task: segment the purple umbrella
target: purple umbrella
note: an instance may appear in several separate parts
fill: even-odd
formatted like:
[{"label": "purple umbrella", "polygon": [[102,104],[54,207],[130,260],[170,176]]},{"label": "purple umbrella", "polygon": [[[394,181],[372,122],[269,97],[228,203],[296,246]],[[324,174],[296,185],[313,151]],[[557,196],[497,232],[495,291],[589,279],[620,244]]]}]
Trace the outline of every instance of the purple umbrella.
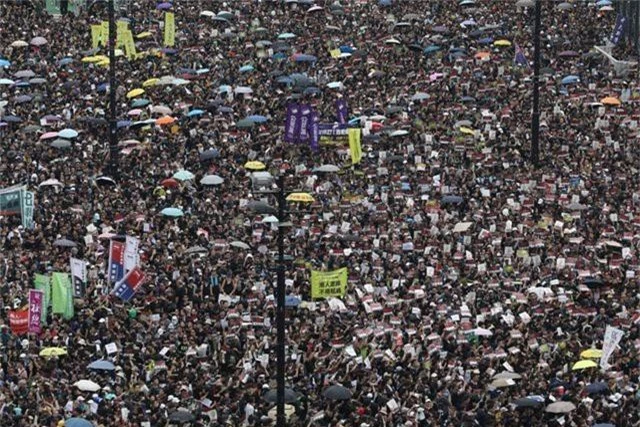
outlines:
[{"label": "purple umbrella", "polygon": [[562,57],[574,57],[579,56],[579,53],[575,51],[571,50],[567,50],[559,53],[559,56]]},{"label": "purple umbrella", "polygon": [[157,8],[159,10],[167,10],[171,8],[172,6],[172,4],[168,2],[158,3]]},{"label": "purple umbrella", "polygon": [[444,33],[448,31],[447,27],[443,25],[439,25],[432,28],[433,31],[439,33]]}]

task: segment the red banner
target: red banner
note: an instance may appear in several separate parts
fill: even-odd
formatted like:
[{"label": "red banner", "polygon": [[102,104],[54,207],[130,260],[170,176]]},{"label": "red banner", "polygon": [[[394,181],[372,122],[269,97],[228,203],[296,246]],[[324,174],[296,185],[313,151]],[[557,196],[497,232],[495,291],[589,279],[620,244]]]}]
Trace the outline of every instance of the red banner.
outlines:
[{"label": "red banner", "polygon": [[20,310],[9,311],[9,321],[11,330],[13,334],[18,335],[22,335],[28,333],[29,313],[27,309]]}]

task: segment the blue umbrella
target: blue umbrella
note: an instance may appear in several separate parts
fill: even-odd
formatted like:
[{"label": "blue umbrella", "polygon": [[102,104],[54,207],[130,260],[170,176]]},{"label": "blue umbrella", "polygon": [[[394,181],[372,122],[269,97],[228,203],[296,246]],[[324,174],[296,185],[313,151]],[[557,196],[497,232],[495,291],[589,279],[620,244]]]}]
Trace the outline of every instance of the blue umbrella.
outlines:
[{"label": "blue umbrella", "polygon": [[426,47],[423,52],[426,54],[429,54],[440,50],[441,48],[441,47],[436,45],[432,45],[427,47]]},{"label": "blue umbrella", "polygon": [[295,62],[313,62],[317,61],[317,57],[312,55],[306,54],[295,54],[293,58]]},{"label": "blue umbrella", "polygon": [[268,120],[267,117],[260,115],[251,115],[245,118],[248,120],[252,121],[256,123],[263,123],[267,121]]},{"label": "blue umbrella", "polygon": [[96,87],[96,90],[99,92],[107,91],[108,87],[109,89],[109,84],[105,82],[100,84]]},{"label": "blue umbrella", "polygon": [[20,81],[15,84],[16,87],[29,87],[30,85],[30,83],[26,81]]},{"label": "blue umbrella", "polygon": [[447,195],[442,197],[441,202],[443,204],[460,204],[462,203],[464,199],[460,196],[454,195]]},{"label": "blue umbrella", "polygon": [[188,117],[192,117],[199,116],[205,113],[204,112],[204,111],[200,109],[195,109],[191,111],[187,114]]},{"label": "blue umbrella", "polygon": [[7,60],[2,58],[1,60],[0,58],[0,67],[9,67],[11,65],[10,61]]},{"label": "blue umbrella", "polygon": [[249,72],[254,70],[254,67],[251,65],[244,65],[238,70],[243,73],[245,72]]},{"label": "blue umbrella", "polygon": [[278,60],[282,60],[288,58],[286,57],[288,56],[281,52],[277,52],[279,53],[276,53],[271,57]]},{"label": "blue umbrella", "polygon": [[276,82],[278,83],[285,84],[289,85],[294,83],[293,79],[287,76],[281,76],[277,78]]},{"label": "blue umbrella", "polygon": [[285,307],[295,307],[299,306],[301,302],[300,298],[295,296],[290,295],[286,295],[288,296],[285,296]]},{"label": "blue umbrella", "polygon": [[127,127],[131,126],[132,122],[128,120],[121,120],[117,122],[117,128],[120,128]]},{"label": "blue umbrella", "polygon": [[8,123],[19,123],[23,121],[24,120],[20,117],[13,115],[8,115],[10,116],[5,116],[3,120]]},{"label": "blue umbrella", "polygon": [[355,52],[356,49],[354,47],[346,45],[343,45],[339,47],[341,53],[351,53]]},{"label": "blue umbrella", "polygon": [[223,113],[232,113],[234,108],[226,106],[221,106],[219,107],[218,108],[218,112]]},{"label": "blue umbrella", "polygon": [[146,106],[150,104],[150,100],[141,98],[137,99],[136,99],[131,103],[131,107],[134,108],[142,107]]},{"label": "blue umbrella", "polygon": [[66,420],[65,421],[64,426],[67,427],[94,427],[94,425],[89,421],[85,419],[81,418],[70,418]]},{"label": "blue umbrella", "polygon": [[97,360],[87,365],[88,369],[102,370],[111,371],[115,370],[115,366],[111,361],[105,360]]},{"label": "blue umbrella", "polygon": [[379,5],[382,6],[391,6],[392,4],[392,0],[379,0]]},{"label": "blue umbrella", "polygon": [[561,82],[564,85],[570,84],[574,84],[579,82],[579,77],[575,75],[569,75],[565,77],[564,77]]},{"label": "blue umbrella", "polygon": [[494,42],[494,41],[493,37],[487,37],[480,39],[477,41],[481,44],[490,44]]},{"label": "blue umbrella", "polygon": [[189,171],[185,170],[180,170],[173,175],[173,178],[181,181],[185,181],[193,179],[195,175]]},{"label": "blue umbrella", "polygon": [[164,208],[161,212],[162,215],[172,217],[180,217],[184,215],[184,213],[181,209],[173,207],[166,207],[168,208]]},{"label": "blue umbrella", "polygon": [[78,132],[73,129],[62,129],[58,134],[59,137],[68,139],[75,138],[78,136]]},{"label": "blue umbrella", "polygon": [[596,6],[600,7],[612,5],[612,2],[609,0],[601,0],[596,3]]},{"label": "blue umbrella", "polygon": [[228,85],[221,85],[218,90],[219,90],[220,93],[225,93],[230,92],[232,91],[232,87]]},{"label": "blue umbrella", "polygon": [[60,66],[64,66],[73,63],[73,58],[66,57],[58,61],[58,65]]}]

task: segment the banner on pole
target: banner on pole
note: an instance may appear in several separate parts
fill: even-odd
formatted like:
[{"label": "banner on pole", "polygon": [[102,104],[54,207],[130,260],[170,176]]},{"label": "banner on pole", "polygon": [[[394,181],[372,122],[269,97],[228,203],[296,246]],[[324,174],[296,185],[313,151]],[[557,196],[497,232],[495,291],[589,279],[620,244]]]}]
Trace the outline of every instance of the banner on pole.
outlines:
[{"label": "banner on pole", "polygon": [[43,292],[43,300],[41,318],[41,324],[46,324],[46,320],[49,306],[51,299],[51,292],[50,279],[48,276],[40,274],[36,274],[34,280],[34,285],[35,289]]},{"label": "banner on pole", "polygon": [[22,198],[22,224],[24,228],[29,229],[33,229],[33,222],[34,200],[34,192],[24,191]]},{"label": "banner on pole", "polygon": [[2,189],[0,189],[0,215],[6,216],[13,215],[17,215],[21,214],[22,210],[22,199],[23,193],[26,189],[26,186],[22,185],[18,185]]},{"label": "banner on pole", "polygon": [[172,12],[165,12],[164,39],[164,47],[173,47],[175,44],[175,14]]},{"label": "banner on pole", "polygon": [[611,365],[608,364],[608,361],[615,350],[621,339],[624,334],[622,330],[611,326],[607,326],[605,332],[603,344],[603,352],[602,356],[600,360],[600,365],[604,370],[608,369]]},{"label": "banner on pole", "polygon": [[114,295],[126,302],[130,301],[136,293],[138,288],[143,284],[146,279],[146,276],[140,267],[136,266],[120,281],[115,286],[112,292]]},{"label": "banner on pole", "polygon": [[52,312],[55,314],[62,314],[64,319],[69,319],[73,317],[74,313],[72,284],[68,274],[59,272],[54,272],[52,275],[52,294],[51,298],[52,302]]},{"label": "banner on pole", "polygon": [[348,130],[348,134],[350,150],[352,160],[352,164],[356,164],[360,163],[362,157],[361,140],[361,129],[357,128],[351,128]]},{"label": "banner on pole", "polygon": [[341,297],[345,295],[346,291],[348,276],[348,272],[346,267],[340,269],[328,272],[324,272],[312,270],[311,273],[311,298],[320,298]]},{"label": "banner on pole", "polygon": [[73,297],[79,298],[83,298],[86,293],[87,279],[87,262],[83,260],[77,259],[72,257],[70,260],[70,268],[73,284]]},{"label": "banner on pole", "polygon": [[130,271],[136,266],[139,265],[139,253],[138,255],[139,247],[139,240],[135,237],[130,236],[126,236],[124,256],[124,273],[125,275]]},{"label": "banner on pole", "polygon": [[40,327],[42,312],[44,297],[44,292],[38,290],[30,289],[29,292],[28,322],[28,333],[34,333],[39,334],[41,331]]},{"label": "banner on pole", "polygon": [[115,283],[121,280],[124,276],[124,258],[125,244],[117,241],[111,240],[110,245],[109,253],[108,270],[108,278],[110,283]]},{"label": "banner on pole", "polygon": [[285,142],[292,143],[296,143],[296,137],[295,133],[297,125],[298,113],[300,106],[294,103],[289,103],[287,106],[287,111],[285,123],[285,131],[284,138]]}]

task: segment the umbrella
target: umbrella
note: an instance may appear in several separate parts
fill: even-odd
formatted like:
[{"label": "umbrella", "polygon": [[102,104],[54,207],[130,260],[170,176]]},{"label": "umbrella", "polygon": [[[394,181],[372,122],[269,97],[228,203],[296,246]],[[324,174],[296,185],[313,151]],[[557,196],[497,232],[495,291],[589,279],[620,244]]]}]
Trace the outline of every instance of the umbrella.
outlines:
[{"label": "umbrella", "polygon": [[51,142],[50,146],[54,148],[58,148],[62,149],[63,148],[67,148],[71,146],[71,142],[67,140],[63,139],[57,139],[52,142]]},{"label": "umbrella", "polygon": [[414,94],[411,98],[412,101],[420,101],[425,100],[430,98],[430,95],[427,93],[421,92]]},{"label": "umbrella", "polygon": [[90,369],[98,370],[111,371],[115,370],[115,366],[111,361],[105,360],[96,360],[88,365],[87,368]]},{"label": "umbrella", "polygon": [[571,3],[565,2],[563,2],[559,4],[558,3],[557,8],[560,10],[568,10],[574,7],[573,6]]},{"label": "umbrella", "polygon": [[173,117],[169,116],[163,116],[155,121],[156,124],[159,125],[166,125],[174,123],[177,120]]},{"label": "umbrella", "polygon": [[571,50],[567,50],[559,53],[558,56],[563,57],[575,57],[579,56],[579,53],[575,51]]},{"label": "umbrella", "polygon": [[41,46],[47,44],[47,40],[44,37],[38,36],[31,39],[30,44],[34,46]]},{"label": "umbrella", "polygon": [[251,65],[245,65],[241,67],[240,66],[239,72],[241,72],[241,73],[253,71],[255,68]]},{"label": "umbrella", "polygon": [[331,89],[339,89],[343,87],[344,86],[342,82],[335,81],[327,83],[327,87]]},{"label": "umbrella", "polygon": [[58,133],[58,136],[62,138],[70,139],[75,138],[78,136],[78,132],[72,129],[64,129]]},{"label": "umbrella", "polygon": [[223,183],[224,181],[225,180],[221,177],[217,175],[208,175],[204,177],[200,180],[200,184],[205,185],[219,185]]},{"label": "umbrella", "polygon": [[507,387],[512,386],[516,384],[514,380],[512,379],[508,379],[503,378],[499,379],[494,380],[489,384],[489,388],[495,389]]},{"label": "umbrella", "polygon": [[603,356],[603,351],[599,349],[597,349],[591,348],[593,349],[589,349],[582,351],[579,356],[583,359],[598,359]]},{"label": "umbrella", "polygon": [[328,399],[333,400],[348,400],[351,398],[352,394],[350,390],[340,385],[333,385],[326,388],[323,392],[323,396]]},{"label": "umbrella", "polygon": [[162,105],[158,105],[151,107],[151,113],[157,113],[165,115],[168,115],[172,113],[172,109],[166,106]]},{"label": "umbrella", "polygon": [[161,185],[166,188],[175,188],[179,186],[179,185],[178,181],[172,178],[168,178],[161,181],[160,184]]},{"label": "umbrella", "polygon": [[[297,401],[298,397],[297,393],[293,390],[289,388],[285,388],[284,392],[284,399],[285,403],[293,403]],[[277,403],[277,389],[273,389],[266,392],[263,396],[264,400],[270,403]]]},{"label": "umbrella", "polygon": [[204,247],[200,246],[194,246],[189,248],[183,253],[187,254],[191,254],[204,253],[208,252],[208,249]]},{"label": "umbrella", "polygon": [[168,2],[163,2],[158,4],[157,4],[156,8],[159,10],[167,10],[171,8],[172,7],[172,3]]},{"label": "umbrella", "polygon": [[95,179],[95,180],[97,184],[102,185],[116,185],[116,183],[114,179],[108,176],[100,176]]},{"label": "umbrella", "polygon": [[59,247],[76,247],[77,245],[76,243],[68,239],[59,239],[54,241],[53,245]]},{"label": "umbrella", "polygon": [[77,388],[82,391],[94,392],[100,390],[101,386],[98,384],[90,380],[80,380],[73,384]]},{"label": "umbrella", "polygon": [[67,350],[63,348],[57,347],[50,347],[42,349],[38,354],[42,357],[55,357],[60,356],[67,355]]},{"label": "umbrella", "polygon": [[11,62],[3,58],[0,58],[0,67],[5,68],[10,66],[11,64]]},{"label": "umbrella", "polygon": [[563,85],[572,84],[578,83],[580,79],[579,78],[578,76],[572,75],[568,75],[561,80],[561,82]]},{"label": "umbrella", "polygon": [[[156,85],[159,81],[160,83],[160,79],[156,78],[151,78],[143,82],[142,87],[148,87]],[[133,92],[132,90],[131,92]]]},{"label": "umbrella", "polygon": [[305,54],[296,54],[291,58],[296,62],[313,62],[317,61],[317,57],[313,55]]},{"label": "umbrella", "polygon": [[81,418],[73,417],[73,418],[66,419],[64,423],[64,427],[94,427],[94,424],[87,420],[83,418]]},{"label": "umbrella", "polygon": [[330,164],[326,164],[320,166],[313,169],[313,172],[334,173],[340,171],[340,167]]},{"label": "umbrella", "polygon": [[40,140],[52,139],[58,137],[58,132],[47,132],[40,136]]},{"label": "umbrella", "polygon": [[534,6],[535,4],[535,0],[519,0],[516,2],[516,6],[518,7],[529,8]]},{"label": "umbrella", "polygon": [[408,134],[409,132],[406,130],[398,130],[391,132],[389,135],[392,137],[404,136]]},{"label": "umbrella", "polygon": [[145,93],[145,90],[142,88],[135,88],[137,89],[130,90],[126,95],[127,98],[130,99],[141,95]]},{"label": "umbrella", "polygon": [[195,417],[191,412],[183,410],[179,410],[174,412],[169,415],[169,421],[173,422],[182,423],[187,423],[191,422],[195,420]]},{"label": "umbrella", "polygon": [[232,241],[230,244],[230,246],[246,250],[250,249],[250,246],[247,244],[243,242],[239,241]]},{"label": "umbrella", "polygon": [[0,81],[0,85],[11,85],[15,84],[15,81],[10,79],[5,78],[1,78]]},{"label": "umbrella", "polygon": [[228,11],[220,11],[215,15],[218,17],[225,18],[223,19],[230,20],[234,18],[234,14],[232,12]]},{"label": "umbrella", "polygon": [[577,362],[572,366],[572,371],[594,368],[598,366],[594,361],[590,360],[581,360]]},{"label": "umbrella", "polygon": [[619,106],[621,105],[621,101],[618,99],[614,97],[604,97],[600,102],[605,105],[614,106]]},{"label": "umbrella", "polygon": [[194,117],[199,116],[204,114],[204,110],[198,109],[193,109],[195,110],[191,110],[187,115],[187,117]]},{"label": "umbrella", "polygon": [[278,39],[283,40],[291,39],[296,37],[296,35],[292,33],[280,33],[282,34],[278,35]]},{"label": "umbrella", "polygon": [[30,78],[35,77],[35,73],[31,70],[22,70],[18,71],[13,75],[17,78]]},{"label": "umbrella", "polygon": [[263,163],[259,161],[249,161],[244,164],[244,168],[251,170],[262,170],[266,169],[266,165]]},{"label": "umbrella", "polygon": [[16,97],[14,100],[15,103],[19,104],[31,101],[33,98],[29,95],[23,95]]},{"label": "umbrella", "polygon": [[219,157],[219,151],[216,149],[210,149],[200,153],[199,157],[200,161],[205,161],[217,158]]},{"label": "umbrella", "polygon": [[493,379],[511,379],[513,380],[520,379],[523,377],[519,374],[511,372],[505,372],[507,371],[499,373],[493,376]]},{"label": "umbrella", "polygon": [[255,123],[264,123],[268,121],[267,117],[260,115],[251,115],[245,118],[245,120],[247,120],[251,121]]},{"label": "umbrella", "polygon": [[292,202],[296,202],[311,203],[315,201],[315,200],[311,194],[307,193],[300,192],[296,193],[293,193],[289,194],[286,198],[286,200]]},{"label": "umbrella", "polygon": [[512,43],[508,40],[502,39],[500,40],[496,40],[493,44],[494,46],[501,47],[508,47],[512,45]]},{"label": "umbrella", "polygon": [[246,204],[247,209],[254,211],[257,213],[262,214],[273,214],[277,213],[277,209],[271,206],[264,202],[260,201],[251,201]]},{"label": "umbrella", "polygon": [[9,45],[12,47],[25,47],[29,45],[26,41],[18,40],[13,42]]},{"label": "umbrella", "polygon": [[608,384],[605,382],[597,382],[595,383],[589,384],[585,389],[588,394],[595,394],[602,393],[609,390]]},{"label": "umbrella", "polygon": [[173,207],[168,207],[163,209],[160,213],[165,216],[174,217],[180,217],[184,215],[184,213],[181,209]]},{"label": "umbrella", "polygon": [[47,82],[47,80],[43,78],[37,77],[35,78],[31,78],[29,81],[30,84],[42,84]]},{"label": "umbrella", "polygon": [[255,122],[251,120],[247,119],[243,119],[236,122],[236,127],[241,129],[252,128],[255,124]]},{"label": "umbrella", "polygon": [[277,223],[279,222],[279,219],[276,217],[272,215],[270,215],[263,218],[261,222],[264,224]]},{"label": "umbrella", "polygon": [[543,405],[543,402],[538,401],[538,400],[527,397],[523,398],[521,398],[514,401],[513,404],[518,408],[535,408],[539,407]]},{"label": "umbrella", "polygon": [[557,414],[568,413],[577,408],[572,402],[562,401],[558,401],[560,402],[555,402],[550,404],[545,408],[545,412]]},{"label": "umbrella", "polygon": [[195,176],[192,172],[185,170],[180,170],[173,175],[173,178],[181,181],[185,181],[193,179]]},{"label": "umbrella", "polygon": [[146,106],[150,104],[150,100],[148,99],[136,99],[132,101],[131,106],[133,108],[145,107]]},{"label": "umbrella", "polygon": [[464,199],[460,196],[454,195],[447,195],[442,197],[441,202],[443,204],[459,204],[463,203]]}]

